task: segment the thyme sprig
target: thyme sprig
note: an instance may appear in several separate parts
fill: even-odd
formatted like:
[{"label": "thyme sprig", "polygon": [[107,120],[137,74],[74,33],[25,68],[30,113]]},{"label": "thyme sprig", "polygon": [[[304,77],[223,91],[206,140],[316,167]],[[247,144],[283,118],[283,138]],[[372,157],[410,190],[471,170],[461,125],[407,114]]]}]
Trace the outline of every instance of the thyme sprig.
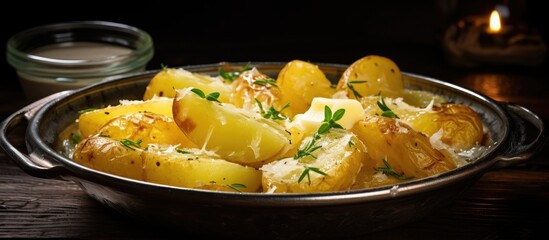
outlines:
[{"label": "thyme sprig", "polygon": [[256,98],[255,99],[255,100],[260,110],[260,114],[265,118],[268,119],[270,118],[274,120],[284,120],[288,118],[280,112],[282,112],[284,110],[290,106],[289,103],[288,103],[281,108],[280,110],[276,110],[272,104],[266,111],[263,107],[260,101]]},{"label": "thyme sprig", "polygon": [[385,116],[386,117],[399,119],[399,117],[388,107],[384,101],[384,97],[381,97],[381,100],[377,102],[378,107],[382,110],[382,112],[381,116]]},{"label": "thyme sprig", "polygon": [[168,65],[166,65],[162,63],[160,64],[162,71],[167,71],[169,69]]},{"label": "thyme sprig", "polygon": [[209,101],[212,101],[220,103],[220,102],[218,99],[220,95],[220,93],[218,92],[213,92],[207,95],[201,90],[196,88],[191,89],[191,91],[202,98],[204,98]]},{"label": "thyme sprig", "polygon": [[132,150],[135,150],[135,148],[141,148],[141,145],[142,141],[140,138],[139,140],[135,142],[131,140],[127,139],[124,139],[119,142],[123,145],[123,146],[128,148]]},{"label": "thyme sprig", "polygon": [[408,180],[414,178],[414,176],[404,177],[404,173],[400,174],[396,172],[388,162],[386,159],[384,159],[382,160],[385,166],[386,167],[377,167],[373,168],[377,171],[380,171],[384,173],[386,175],[388,175],[398,179],[399,180]]},{"label": "thyme sprig", "polygon": [[341,125],[336,122],[337,121],[341,119],[345,113],[345,109],[340,109],[336,110],[336,112],[332,114],[332,110],[326,105],[325,106],[324,113],[325,117],[322,123],[317,132],[320,134],[324,133],[328,131],[332,128],[336,128],[343,129]]},{"label": "thyme sprig", "polygon": [[267,78],[269,79],[256,80],[252,83],[254,84],[262,86],[266,86],[269,85],[278,88],[278,86],[275,79],[271,78]]},{"label": "thyme sprig", "polygon": [[238,183],[235,183],[231,184],[227,184],[226,186],[238,192],[241,192],[240,188],[246,188],[248,187],[244,184]]},{"label": "thyme sprig", "polygon": [[305,169],[300,176],[298,180],[298,184],[299,183],[306,177],[307,177],[309,186],[311,184],[310,173],[312,171],[321,175],[326,176],[327,174],[316,167],[304,166]]},{"label": "thyme sprig", "polygon": [[310,156],[314,158],[315,159],[317,159],[317,156],[312,153],[323,146],[316,146],[316,141],[317,141],[321,138],[319,134],[317,133],[316,132],[313,136],[312,140],[302,149],[298,149],[298,150],[294,156],[293,158],[297,160],[306,156]]},{"label": "thyme sprig", "polygon": [[75,133],[71,133],[70,136],[70,142],[74,144],[78,144],[81,140],[82,139],[81,135]]},{"label": "thyme sprig", "polygon": [[233,81],[239,77],[242,73],[251,69],[252,69],[251,65],[249,62],[248,64],[244,66],[241,70],[237,71],[230,72],[226,72],[224,69],[220,68],[219,71],[219,75],[226,80]]},{"label": "thyme sprig", "polygon": [[183,154],[193,154],[193,152],[188,151],[180,149],[176,149],[177,152]]},{"label": "thyme sprig", "polygon": [[368,82],[366,81],[360,81],[355,80],[347,82],[347,86],[353,93],[357,99],[363,97],[359,92],[355,89],[353,84],[363,84]]}]

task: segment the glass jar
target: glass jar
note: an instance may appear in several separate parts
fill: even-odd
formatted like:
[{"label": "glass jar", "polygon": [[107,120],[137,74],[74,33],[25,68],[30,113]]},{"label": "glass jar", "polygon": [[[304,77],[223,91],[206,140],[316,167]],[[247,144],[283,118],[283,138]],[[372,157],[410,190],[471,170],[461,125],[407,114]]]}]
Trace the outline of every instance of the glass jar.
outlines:
[{"label": "glass jar", "polygon": [[79,88],[108,79],[114,78],[123,75],[143,71],[153,55],[153,43],[149,34],[143,30],[124,24],[100,21],[77,21],[39,26],[20,32],[9,39],[7,45],[7,60],[16,70],[25,94],[29,100],[35,100],[60,91]]}]

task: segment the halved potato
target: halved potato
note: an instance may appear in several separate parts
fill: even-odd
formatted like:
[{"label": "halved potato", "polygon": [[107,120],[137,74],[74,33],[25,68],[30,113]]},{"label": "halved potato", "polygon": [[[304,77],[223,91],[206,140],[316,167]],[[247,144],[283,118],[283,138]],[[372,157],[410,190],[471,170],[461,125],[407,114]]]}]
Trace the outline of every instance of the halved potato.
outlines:
[{"label": "halved potato", "polygon": [[221,189],[232,191],[254,192],[258,190],[261,184],[261,172],[252,167],[248,167],[226,161],[206,152],[193,148],[178,149],[174,146],[160,145],[149,145],[146,149],[136,146],[125,144],[121,141],[99,136],[93,136],[83,140],[77,147],[73,156],[73,160],[83,165],[97,170],[124,177],[167,185],[192,188]]},{"label": "halved potato", "polygon": [[[442,130],[442,135],[440,139],[443,143],[457,150],[464,150],[481,144],[484,137],[483,125],[479,115],[468,106],[461,104],[444,104],[439,106],[435,105],[427,108],[416,108],[405,103],[400,99],[383,98],[386,104],[401,120],[407,123],[416,130],[425,134],[430,137]],[[380,101],[380,97],[366,97],[361,99],[361,103],[365,110],[367,116],[381,115],[382,112],[376,102]]]},{"label": "halved potato", "polygon": [[105,123],[114,118],[131,113],[150,112],[165,115],[171,117],[172,115],[172,108],[173,98],[156,98],[145,101],[121,101],[121,104],[116,106],[112,106],[83,113],[79,117],[77,121],[82,137],[87,137],[97,132]]},{"label": "halved potato", "polygon": [[[260,72],[255,68],[241,73],[237,79],[232,82],[232,93],[230,102],[237,107],[251,111],[260,113],[261,109],[265,110],[272,106],[277,110],[283,109],[285,103],[282,103],[280,91],[278,85],[274,79]],[[260,108],[256,100],[260,102],[261,106]],[[284,110],[283,113],[284,113],[290,110]]]},{"label": "halved potato", "polygon": [[234,162],[250,165],[259,166],[272,160],[284,151],[289,144],[289,140],[287,134],[282,127],[273,121],[237,108],[230,104],[224,104],[208,100],[192,92],[192,88],[178,90],[174,100],[173,107],[174,119],[181,130],[198,146],[217,153],[224,159]]},{"label": "halved potato", "polygon": [[[295,159],[292,157],[279,160],[267,164],[260,168],[263,172],[262,184],[264,191],[272,193],[294,193],[323,192],[347,190],[352,186],[358,173],[362,166],[364,154],[364,147],[358,138],[352,133],[342,129],[332,129],[328,132],[320,135],[320,139],[314,140],[313,146],[322,146],[311,153],[316,157],[308,155]],[[313,140],[314,136],[309,136],[303,140],[299,150],[304,150],[310,145]],[[314,171],[316,169],[322,173]],[[306,170],[308,174],[304,173]]]},{"label": "halved potato", "polygon": [[227,161],[214,156],[203,153],[198,149],[185,149],[187,153],[182,151],[178,152],[171,148],[163,149],[152,145],[144,151],[142,156],[144,164],[144,180],[146,181],[176,186],[195,188],[211,189],[214,188],[218,190],[231,191],[256,192],[261,185],[261,172],[254,168]]},{"label": "halved potato", "polygon": [[152,79],[147,87],[143,97],[144,100],[152,99],[154,96],[161,97],[174,97],[177,89],[180,89],[189,87],[193,87],[201,89],[206,92],[219,92],[220,94],[219,100],[223,102],[229,102],[231,94],[231,86],[224,83],[223,79],[219,77],[213,77],[197,73],[193,73],[183,69],[176,69],[168,68],[157,73],[153,79]]},{"label": "halved potato", "polygon": [[[414,130],[405,124],[394,119],[385,117],[371,117],[357,123],[352,130],[365,145],[370,159],[375,162],[375,167],[387,167],[384,161],[385,159],[395,172],[403,180],[409,178],[417,179],[422,178],[447,171],[456,168],[456,163],[449,153],[443,150],[440,151],[433,148],[428,137]],[[377,172],[374,168],[369,169],[365,169],[369,180]],[[387,176],[390,178],[396,176]]]},{"label": "halved potato", "polygon": [[126,115],[120,116],[113,119],[106,123],[98,132],[99,135],[108,136],[113,139],[118,140],[128,139],[134,141],[142,141],[142,146],[147,146],[150,144],[157,144],[178,145],[182,148],[193,148],[197,146],[187,138],[185,134],[181,131],[174,121],[173,118],[163,115],[151,113],[131,113]]},{"label": "halved potato", "polygon": [[141,157],[142,150],[141,149],[123,145],[121,141],[115,140],[109,138],[97,136],[91,136],[90,138],[85,138],[77,145],[72,158],[76,162],[93,169],[104,172],[120,176],[139,180],[143,180],[143,163]]},{"label": "halved potato", "polygon": [[354,98],[358,99],[362,97],[382,94],[380,95],[391,97],[396,97],[400,95],[403,90],[403,83],[400,71],[397,65],[390,59],[385,57],[373,55],[369,55],[356,61],[347,68],[340,79],[337,86],[337,91],[342,90],[346,91],[349,98]]},{"label": "halved potato", "polygon": [[276,81],[280,89],[282,96],[282,103],[290,103],[290,111],[289,116],[292,117],[297,114],[303,113],[309,108],[314,97],[321,97],[330,98],[335,93],[335,89],[331,87],[331,83],[317,65],[308,62],[297,60],[293,60],[285,65],[285,66],[280,72]]}]

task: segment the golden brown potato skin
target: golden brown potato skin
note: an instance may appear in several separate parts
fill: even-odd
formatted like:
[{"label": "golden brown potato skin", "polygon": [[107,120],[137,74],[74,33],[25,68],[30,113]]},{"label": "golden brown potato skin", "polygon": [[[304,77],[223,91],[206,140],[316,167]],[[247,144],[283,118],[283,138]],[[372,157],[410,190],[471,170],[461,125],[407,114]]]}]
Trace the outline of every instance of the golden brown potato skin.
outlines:
[{"label": "golden brown potato skin", "polygon": [[[390,59],[385,57],[374,55],[369,55],[358,60],[349,66],[343,74],[338,83],[337,88],[338,91],[342,90],[346,91],[349,98],[357,98],[374,95],[381,95],[391,97],[396,97],[400,95],[403,90],[403,83],[400,71],[397,65]],[[360,96],[357,96],[349,87],[349,83],[353,87]]]},{"label": "golden brown potato skin", "polygon": [[[385,98],[385,102],[390,108],[399,118],[407,123],[416,130],[430,137],[442,129],[443,133],[441,141],[456,150],[464,150],[476,146],[481,145],[484,138],[483,124],[481,118],[474,110],[467,106],[462,104],[445,104],[432,106],[432,110],[413,110],[409,108],[400,107],[395,104],[391,104],[395,99]],[[377,105],[376,102],[380,100],[380,97],[366,97],[361,99],[361,103],[365,109],[366,116],[370,116],[381,115],[382,112]]]},{"label": "golden brown potato skin", "polygon": [[[282,108],[285,103],[282,103],[280,91],[276,83],[273,85],[264,83],[267,81],[275,81],[275,80],[253,68],[254,69],[243,72],[232,84],[232,93],[230,101],[236,107],[259,112],[259,108],[256,102],[256,98],[261,103],[263,108],[266,109],[272,106],[277,110]],[[287,112],[289,110],[286,110],[281,113]]]},{"label": "golden brown potato skin", "polygon": [[181,187],[215,189],[230,191],[236,191],[228,186],[232,184],[243,184],[239,191],[246,192],[257,192],[261,184],[261,172],[256,169],[229,162],[200,151],[200,149],[186,148],[182,150],[186,152],[179,152],[169,146],[172,150],[168,151],[153,144],[147,148],[124,146],[121,141],[99,136],[92,136],[83,140],[77,145],[73,157],[74,161],[92,169],[120,176],[138,180]]},{"label": "golden brown potato skin", "polygon": [[299,113],[303,113],[308,110],[314,97],[323,97],[330,98],[335,93],[335,89],[331,88],[331,83],[317,65],[307,62],[299,60],[293,60],[285,65],[278,75],[277,82],[282,95],[282,104],[290,103],[289,116],[292,117]]},{"label": "golden brown potato skin", "polygon": [[[396,172],[403,175],[401,177],[413,177],[413,179],[418,179],[444,172],[456,168],[454,160],[445,152],[434,149],[431,145],[428,137],[414,130],[410,127],[393,119],[385,117],[372,117],[357,123],[352,130],[365,145],[367,149],[367,154],[371,160],[375,163],[374,167],[384,167],[383,159],[386,159]],[[365,169],[367,174],[372,175],[377,172],[373,168]],[[369,176],[365,179],[372,179]]]},{"label": "golden brown potato skin", "polygon": [[172,108],[173,98],[157,98],[145,101],[136,101],[131,104],[120,104],[115,106],[111,106],[84,113],[80,115],[77,123],[80,131],[83,137],[87,137],[96,133],[105,123],[114,118],[120,116],[132,113],[145,112],[152,112],[172,117]]},{"label": "golden brown potato skin", "polygon": [[120,116],[113,119],[106,123],[98,132],[99,135],[109,136],[111,138],[117,140],[129,139],[135,142],[141,140],[143,146],[148,146],[148,144],[156,144],[179,145],[180,148],[193,148],[197,146],[186,137],[186,136],[179,128],[172,118],[164,115],[152,113],[133,113],[121,116]]},{"label": "golden brown potato skin", "polygon": [[211,77],[206,75],[190,72],[183,69],[176,69],[170,68],[158,72],[150,82],[147,87],[143,97],[144,100],[152,99],[154,96],[161,97],[174,97],[177,89],[192,87],[198,88],[206,92],[220,92],[219,100],[222,102],[228,102],[231,94],[231,86],[223,82],[223,80],[218,77]]},{"label": "golden brown potato skin", "polygon": [[[321,192],[342,191],[350,189],[354,182],[363,164],[364,150],[364,146],[354,134],[342,129],[333,129],[326,133],[321,135],[322,137],[317,141],[315,145],[323,147],[313,152],[317,158],[308,156],[298,159],[291,157],[267,164],[262,167],[263,172],[262,183],[264,191],[271,191],[275,193],[304,193]],[[327,174],[323,175],[310,171],[311,182],[308,182],[308,178],[304,178],[301,182],[298,181],[306,166],[316,167]],[[301,149],[311,141],[312,137],[307,137],[301,145]]]},{"label": "golden brown potato skin", "polygon": [[126,147],[119,142],[108,138],[98,136],[83,139],[77,146],[73,156],[73,160],[87,167],[100,171],[120,176],[139,180],[143,180],[143,163],[140,156],[142,151],[139,149],[133,149]]}]

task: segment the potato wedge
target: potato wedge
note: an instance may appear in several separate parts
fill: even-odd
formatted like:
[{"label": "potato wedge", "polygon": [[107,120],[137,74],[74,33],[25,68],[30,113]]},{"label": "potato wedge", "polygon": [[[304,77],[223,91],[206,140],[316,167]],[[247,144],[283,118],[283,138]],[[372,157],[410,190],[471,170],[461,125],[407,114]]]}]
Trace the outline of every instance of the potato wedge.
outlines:
[{"label": "potato wedge", "polygon": [[178,90],[173,105],[173,109],[174,119],[179,127],[187,136],[190,139],[199,146],[211,151],[215,152],[228,161],[257,166],[261,165],[272,160],[284,151],[289,143],[289,139],[287,134],[281,126],[269,119],[254,115],[244,110],[237,108],[230,104],[224,104],[208,100],[192,92],[192,88]]},{"label": "potato wedge", "polygon": [[[400,119],[408,124],[416,130],[425,134],[430,137],[442,129],[442,135],[440,139],[443,143],[453,148],[457,151],[464,150],[482,144],[484,136],[483,125],[479,115],[466,105],[460,104],[446,104],[424,108],[416,108],[405,103],[400,99],[383,98],[386,104]],[[380,97],[366,97],[361,99],[361,103],[365,110],[367,116],[381,115],[381,111],[376,102],[380,101]]]},{"label": "potato wedge", "polygon": [[190,141],[174,122],[173,118],[163,115],[148,112],[146,113],[132,113],[114,118],[105,124],[98,132],[99,135],[108,136],[113,139],[118,140],[128,139],[134,141],[142,141],[140,145],[147,146],[150,144],[155,144],[178,145],[182,148],[196,148],[196,144]]},{"label": "potato wedge", "polygon": [[282,97],[282,104],[290,103],[289,116],[292,117],[297,114],[303,113],[309,108],[314,97],[322,97],[329,98],[335,93],[335,89],[331,88],[331,83],[317,65],[308,62],[297,60],[293,60],[285,65],[278,75],[277,81]]},{"label": "potato wedge", "polygon": [[197,149],[184,149],[191,153],[181,153],[169,148],[168,149],[156,148],[151,146],[144,151],[142,156],[144,164],[144,180],[157,183],[176,186],[195,188],[214,189],[228,191],[257,192],[261,184],[261,172],[254,168],[223,160],[213,156],[202,153]]},{"label": "potato wedge", "polygon": [[397,65],[390,59],[382,56],[370,55],[356,61],[347,68],[340,79],[337,86],[338,91],[342,90],[346,91],[349,98],[354,98],[358,99],[365,96],[378,95],[380,94],[384,96],[393,97],[399,97],[403,89],[403,83],[400,71]]},{"label": "potato wedge", "polygon": [[[386,160],[396,174],[400,175],[401,179],[411,178],[418,179],[444,172],[456,168],[456,163],[449,153],[444,150],[440,151],[433,148],[428,137],[414,130],[410,127],[403,123],[387,117],[372,117],[357,123],[352,130],[365,145],[367,149],[367,153],[372,160],[377,163],[374,166],[383,168],[387,167],[383,160]],[[371,169],[367,174],[372,176],[378,171]]]},{"label": "potato wedge", "polygon": [[190,87],[194,87],[202,90],[206,92],[219,92],[220,94],[219,100],[222,102],[229,102],[231,94],[231,86],[224,83],[223,79],[219,77],[213,77],[197,73],[193,73],[183,69],[174,69],[171,68],[161,71],[156,74],[147,87],[143,97],[144,100],[152,99],[154,96],[161,97],[175,97],[176,89],[180,89]]},{"label": "potato wedge", "polygon": [[131,113],[146,112],[150,112],[165,115],[171,117],[172,115],[172,108],[173,98],[156,98],[145,101],[121,101],[121,104],[116,106],[112,106],[83,113],[78,117],[78,126],[83,138],[84,138],[96,133],[103,125],[113,118]]},{"label": "potato wedge", "polygon": [[[352,133],[342,129],[332,129],[327,133],[321,134],[319,139],[315,140],[313,145],[322,147],[312,152],[315,157],[309,155],[296,159],[292,158],[286,158],[269,163],[260,168],[263,172],[262,184],[264,191],[272,193],[294,193],[325,192],[346,190],[350,188],[354,182],[357,175],[363,164],[364,151],[364,147],[357,137]],[[304,139],[299,149],[306,149],[314,137],[311,136]]]},{"label": "potato wedge", "polygon": [[152,145],[145,149],[138,147],[124,144],[120,141],[98,136],[93,136],[83,140],[77,147],[73,156],[74,161],[93,169],[128,178],[179,187],[214,189],[230,191],[256,192],[261,185],[261,172],[255,168],[243,166],[220,159],[216,156],[192,148],[178,149],[174,146]]}]

